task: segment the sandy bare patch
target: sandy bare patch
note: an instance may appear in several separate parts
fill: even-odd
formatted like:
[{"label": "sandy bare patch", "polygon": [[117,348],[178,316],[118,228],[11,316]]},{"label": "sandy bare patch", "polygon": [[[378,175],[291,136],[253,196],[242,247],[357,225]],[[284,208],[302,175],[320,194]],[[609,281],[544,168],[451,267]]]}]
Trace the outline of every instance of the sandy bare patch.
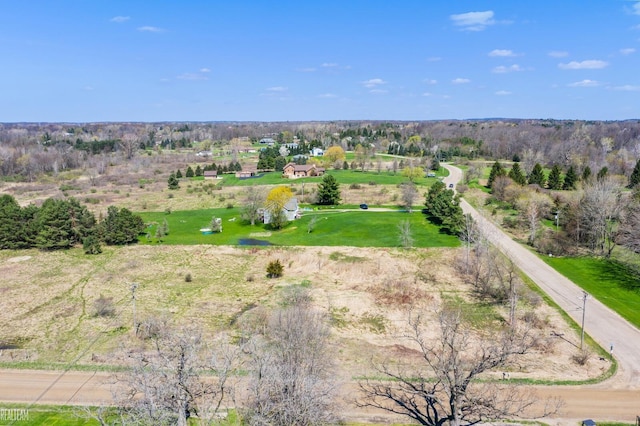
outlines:
[{"label": "sandy bare patch", "polygon": [[248,235],[252,238],[267,237],[271,237],[272,233],[270,232],[253,232],[255,233],[251,233]]},{"label": "sandy bare patch", "polygon": [[30,257],[32,256],[15,256],[17,257],[12,257],[8,259],[7,258],[7,262],[15,263],[20,262],[26,261],[32,258]]}]

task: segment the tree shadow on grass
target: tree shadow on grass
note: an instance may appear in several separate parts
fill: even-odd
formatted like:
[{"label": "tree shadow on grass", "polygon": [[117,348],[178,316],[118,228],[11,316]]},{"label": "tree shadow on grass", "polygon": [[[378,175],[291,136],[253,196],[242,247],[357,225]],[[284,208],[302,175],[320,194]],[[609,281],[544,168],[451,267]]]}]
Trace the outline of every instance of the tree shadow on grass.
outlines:
[{"label": "tree shadow on grass", "polygon": [[619,287],[626,290],[640,293],[640,274],[639,274],[628,266],[618,261],[609,260],[598,263],[599,272],[603,279],[603,281],[608,281],[612,283],[616,283]]}]

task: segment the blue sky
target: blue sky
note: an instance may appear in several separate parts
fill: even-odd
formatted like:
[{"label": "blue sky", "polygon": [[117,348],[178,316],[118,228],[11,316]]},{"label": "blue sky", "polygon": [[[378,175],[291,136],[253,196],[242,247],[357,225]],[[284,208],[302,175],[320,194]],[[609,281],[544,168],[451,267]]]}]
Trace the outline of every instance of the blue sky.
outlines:
[{"label": "blue sky", "polygon": [[640,118],[640,1],[611,0],[567,1],[442,1],[438,0],[208,1],[6,1],[2,1],[0,22],[0,122],[31,121],[91,122],[96,121],[188,121],[416,120],[483,118],[496,117],[612,120]]}]

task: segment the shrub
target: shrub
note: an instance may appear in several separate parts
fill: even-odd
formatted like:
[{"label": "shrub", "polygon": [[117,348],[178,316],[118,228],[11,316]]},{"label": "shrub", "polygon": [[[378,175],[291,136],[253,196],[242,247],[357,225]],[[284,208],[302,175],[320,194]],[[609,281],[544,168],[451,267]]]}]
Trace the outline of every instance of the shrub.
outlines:
[{"label": "shrub", "polygon": [[191,273],[187,273],[185,276],[185,282],[189,283],[192,282],[192,277]]},{"label": "shrub", "polygon": [[359,184],[357,183],[354,183],[350,184],[349,188],[352,189],[360,189],[363,187]]},{"label": "shrub", "polygon": [[113,300],[113,297],[106,297],[103,295],[101,293],[99,298],[95,300],[94,305],[96,312],[96,316],[105,317],[109,317],[115,315],[115,308]]},{"label": "shrub", "polygon": [[581,351],[575,354],[571,357],[574,362],[580,366],[584,366],[588,361],[591,355],[591,353],[587,350],[581,350]]},{"label": "shrub", "polygon": [[283,266],[279,260],[274,260],[276,261],[271,261],[268,265],[266,270],[268,279],[269,278],[277,278],[282,276],[284,267]]},{"label": "shrub", "polygon": [[141,339],[145,340],[160,336],[165,333],[169,326],[168,323],[168,319],[165,317],[148,317],[150,318],[145,318],[136,325],[136,335]]}]

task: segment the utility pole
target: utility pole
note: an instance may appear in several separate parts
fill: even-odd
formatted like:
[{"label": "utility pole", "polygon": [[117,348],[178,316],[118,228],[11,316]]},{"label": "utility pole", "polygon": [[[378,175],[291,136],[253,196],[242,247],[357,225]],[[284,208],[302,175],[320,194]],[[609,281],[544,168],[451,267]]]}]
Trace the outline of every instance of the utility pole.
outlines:
[{"label": "utility pole", "polygon": [[132,283],[130,288],[132,295],[133,316],[133,329],[135,335],[136,333],[136,294],[135,294],[138,287],[138,283]]},{"label": "utility pole", "polygon": [[581,338],[580,347],[581,351],[583,349],[584,335],[585,313],[586,313],[586,302],[588,297],[588,293],[585,291],[583,291],[583,297],[582,295],[583,304],[582,313],[582,317]]},{"label": "utility pole", "polygon": [[560,211],[558,211],[560,210],[556,211],[555,215],[556,227],[556,235],[558,232],[558,227],[559,217]]}]

